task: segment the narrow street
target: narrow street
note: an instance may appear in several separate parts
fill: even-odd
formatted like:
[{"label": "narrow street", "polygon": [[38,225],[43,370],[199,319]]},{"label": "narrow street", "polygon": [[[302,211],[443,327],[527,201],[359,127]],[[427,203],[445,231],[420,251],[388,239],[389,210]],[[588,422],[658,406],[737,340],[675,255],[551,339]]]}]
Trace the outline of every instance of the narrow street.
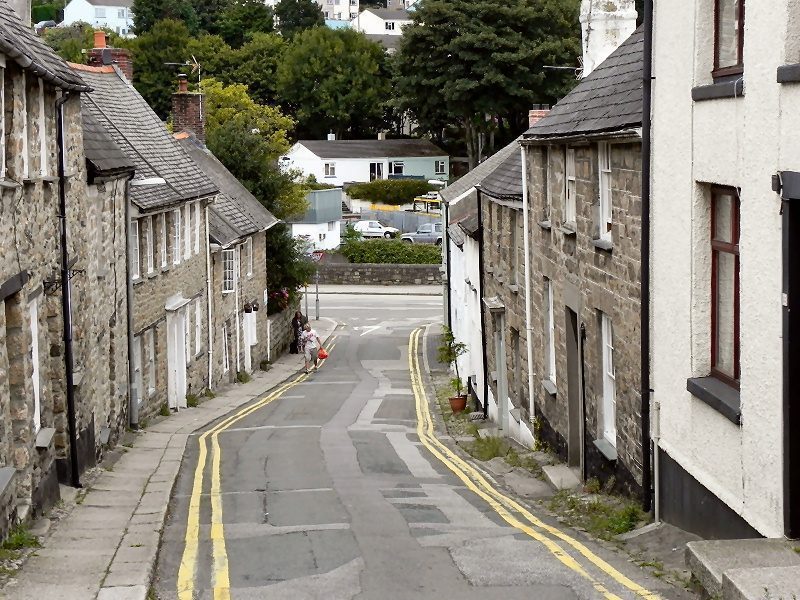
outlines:
[{"label": "narrow street", "polygon": [[201,598],[349,599],[456,598],[475,599],[674,598],[664,583],[648,577],[622,557],[556,529],[550,519],[534,516],[434,437],[424,373],[433,346],[431,336],[441,320],[441,298],[436,296],[326,295],[322,314],[341,323],[327,344],[332,354],[317,374],[298,374],[270,393],[191,437],[173,495],[159,557],[155,590],[161,600]]}]

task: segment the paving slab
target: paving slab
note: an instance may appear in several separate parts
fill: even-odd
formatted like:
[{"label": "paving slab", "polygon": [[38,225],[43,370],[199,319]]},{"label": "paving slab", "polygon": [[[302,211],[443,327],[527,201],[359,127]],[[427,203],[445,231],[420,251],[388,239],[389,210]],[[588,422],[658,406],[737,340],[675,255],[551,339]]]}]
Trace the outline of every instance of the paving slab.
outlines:
[{"label": "paving slab", "polygon": [[538,479],[529,472],[519,468],[515,469],[503,476],[503,482],[517,494],[524,497],[537,499],[553,497],[553,492],[552,487],[544,481]]},{"label": "paving slab", "polygon": [[557,490],[570,490],[579,488],[581,485],[581,481],[579,477],[572,468],[564,464],[557,464],[553,465],[546,465],[542,467],[545,480]]},{"label": "paving slab", "polygon": [[775,567],[748,569],[733,569],[726,571],[723,575],[722,592],[724,600],[762,600],[766,598],[790,600],[800,597],[800,566],[789,566],[787,567]]},{"label": "paving slab", "polygon": [[136,586],[116,587],[108,587],[101,589],[97,597],[97,600],[145,600],[147,593],[147,586],[141,585]]}]

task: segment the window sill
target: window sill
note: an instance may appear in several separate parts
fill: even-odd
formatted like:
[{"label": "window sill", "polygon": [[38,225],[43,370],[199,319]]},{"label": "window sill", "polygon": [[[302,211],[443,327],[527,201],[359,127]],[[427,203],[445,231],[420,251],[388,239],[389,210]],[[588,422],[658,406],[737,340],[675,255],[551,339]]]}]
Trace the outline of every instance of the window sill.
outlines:
[{"label": "window sill", "polygon": [[716,378],[710,377],[691,378],[687,379],[687,390],[695,397],[711,407],[737,426],[741,424],[740,395],[739,391]]},{"label": "window sill", "polygon": [[551,230],[552,226],[551,221],[549,220],[542,220],[538,222],[539,227],[545,230]]},{"label": "window sill", "polygon": [[231,294],[235,292],[235,290],[223,290],[222,293],[224,295]]},{"label": "window sill", "polygon": [[557,395],[557,388],[555,384],[550,378],[541,380],[542,386],[547,394],[555,398]]},{"label": "window sill", "polygon": [[698,102],[709,100],[729,98],[736,98],[744,96],[744,80],[741,78],[738,79],[705,85],[692,88],[691,92],[692,100]]},{"label": "window sill", "polygon": [[15,189],[20,188],[21,184],[15,181],[5,178],[0,178],[0,188]]},{"label": "window sill", "polygon": [[147,279],[152,279],[158,276],[158,271],[154,270],[147,273],[146,276]]},{"label": "window sill", "polygon": [[492,265],[488,265],[490,266],[486,267],[485,272],[489,274],[493,274],[494,272],[494,268]]},{"label": "window sill", "polygon": [[594,440],[593,443],[598,450],[608,461],[613,462],[617,460],[618,456],[616,447],[610,442],[604,438],[599,438],[601,439]]},{"label": "window sill", "polygon": [[35,442],[35,447],[40,450],[44,450],[49,448],[53,439],[54,435],[56,431],[55,428],[40,428],[36,435]]},{"label": "window sill", "polygon": [[134,286],[138,285],[144,282],[146,280],[145,279],[141,277],[137,277],[132,280]]},{"label": "window sill", "polygon": [[490,380],[491,382],[496,383],[497,381],[497,372],[495,371],[491,371],[490,374]]},{"label": "window sill", "polygon": [[516,284],[512,284],[508,286],[508,288],[512,294],[518,294],[519,292],[519,286]]},{"label": "window sill", "polygon": [[46,184],[55,184],[59,181],[58,177],[52,176],[41,176],[41,181]]},{"label": "window sill", "polygon": [[167,273],[170,269],[171,268],[168,264],[167,266],[162,266],[160,269],[160,271],[163,275],[163,273]]},{"label": "window sill", "polygon": [[609,251],[609,252],[613,250],[613,243],[611,240],[601,239],[593,239],[591,243],[595,248],[600,250]]},{"label": "window sill", "polygon": [[566,236],[576,236],[576,224],[572,223],[566,223],[561,225],[559,229]]},{"label": "window sill", "polygon": [[781,84],[792,83],[800,83],[800,64],[788,64],[777,67],[777,82]]}]

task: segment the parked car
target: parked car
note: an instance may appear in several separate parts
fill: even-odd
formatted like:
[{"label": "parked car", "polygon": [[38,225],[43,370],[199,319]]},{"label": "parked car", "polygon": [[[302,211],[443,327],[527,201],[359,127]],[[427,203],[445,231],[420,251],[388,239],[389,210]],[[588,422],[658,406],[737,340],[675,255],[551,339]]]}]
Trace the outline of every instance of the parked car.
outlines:
[{"label": "parked car", "polygon": [[442,245],[443,233],[443,227],[442,223],[430,223],[419,226],[416,232],[403,234],[400,239],[410,243],[430,243],[438,245]]},{"label": "parked car", "polygon": [[360,233],[365,238],[376,238],[380,237],[389,238],[395,237],[400,231],[396,228],[388,226],[376,220],[362,220],[357,222],[353,225],[354,229]]}]

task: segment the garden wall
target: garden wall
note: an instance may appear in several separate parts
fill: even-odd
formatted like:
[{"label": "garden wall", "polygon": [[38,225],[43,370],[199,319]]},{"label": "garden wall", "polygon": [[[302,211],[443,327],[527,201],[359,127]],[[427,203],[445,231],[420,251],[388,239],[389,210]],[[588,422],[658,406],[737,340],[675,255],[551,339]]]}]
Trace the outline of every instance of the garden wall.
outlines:
[{"label": "garden wall", "polygon": [[320,263],[319,268],[319,284],[368,285],[437,285],[442,283],[441,264],[426,264],[422,265],[408,264],[376,264]]}]

